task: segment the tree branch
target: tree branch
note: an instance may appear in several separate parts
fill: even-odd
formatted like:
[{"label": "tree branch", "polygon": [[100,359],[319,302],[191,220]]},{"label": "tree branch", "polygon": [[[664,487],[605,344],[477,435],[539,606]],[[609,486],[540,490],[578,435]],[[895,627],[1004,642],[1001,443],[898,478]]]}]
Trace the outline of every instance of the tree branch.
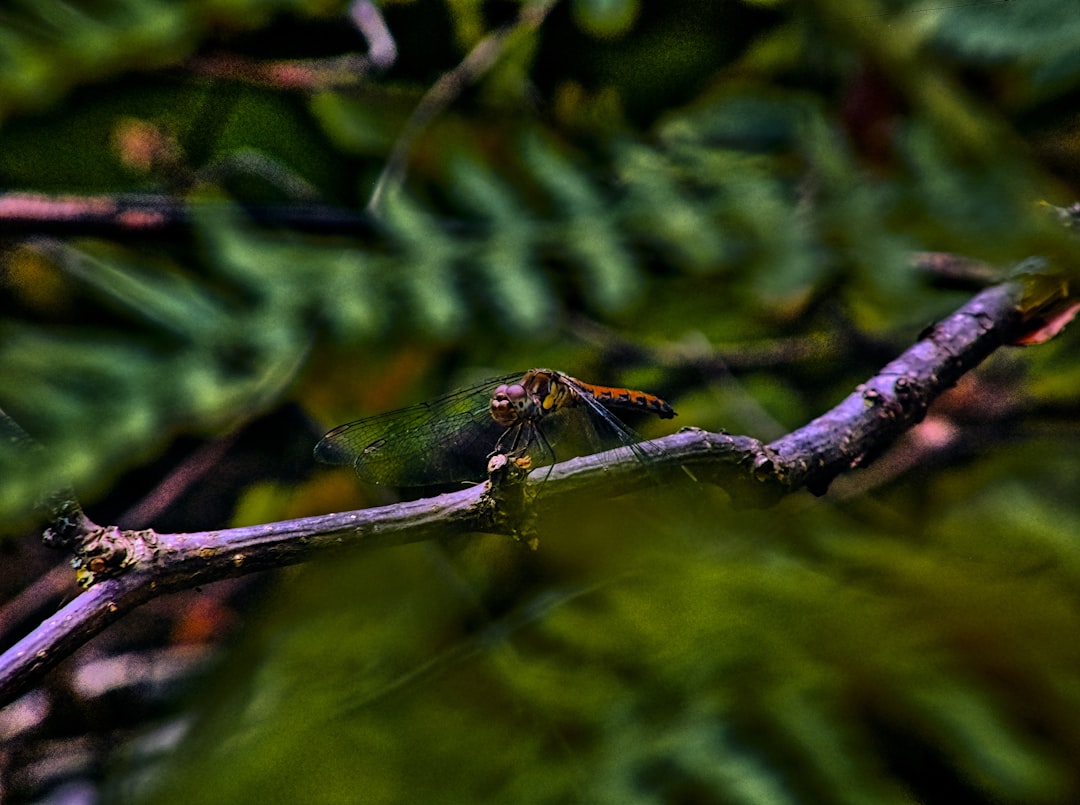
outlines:
[{"label": "tree branch", "polygon": [[483,530],[492,526],[491,508],[478,505],[487,488],[480,486],[451,495],[372,509],[318,516],[251,527],[183,534],[159,534],[151,530],[123,531],[114,527],[97,528],[88,534],[76,562],[92,576],[90,587],[0,657],[0,704],[9,701],[65,656],[133,608],[161,594],[259,570],[291,564],[346,547],[378,548],[415,542],[458,531]]},{"label": "tree branch", "polygon": [[90,588],[0,657],[0,705],[11,700],[67,655],[133,608],[161,594],[255,571],[301,562],[332,551],[380,548],[470,532],[504,533],[533,542],[532,518],[545,508],[534,504],[578,495],[621,494],[684,474],[726,486],[739,502],[762,505],[803,486],[818,495],[844,470],[867,465],[902,433],[921,420],[931,402],[1001,345],[1018,341],[1026,324],[1020,306],[1024,286],[1015,283],[989,288],[924,333],[917,342],[825,415],[766,446],[752,438],[690,429],[640,445],[652,459],[646,467],[628,447],[537,469],[528,477],[503,456],[495,457],[489,482],[455,493],[377,508],[325,515],[250,527],[186,534],[159,534],[151,530],[129,531],[85,523],[75,560]]},{"label": "tree branch", "polygon": [[903,432],[922,420],[931,402],[1003,344],[1018,341],[1026,321],[1019,306],[1025,289],[1018,282],[994,286],[980,293],[948,317],[927,329],[915,344],[862,385],[837,406],[809,424],[767,445],[771,464],[758,467],[787,489],[807,488],[816,494],[823,494],[837,475],[848,469],[866,466]]}]

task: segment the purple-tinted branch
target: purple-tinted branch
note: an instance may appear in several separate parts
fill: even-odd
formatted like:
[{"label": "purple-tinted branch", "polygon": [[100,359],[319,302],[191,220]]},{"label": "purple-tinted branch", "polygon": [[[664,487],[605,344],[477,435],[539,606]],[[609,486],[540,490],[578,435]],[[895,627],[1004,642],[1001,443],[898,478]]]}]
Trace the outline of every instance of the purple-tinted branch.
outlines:
[{"label": "purple-tinted branch", "polygon": [[1019,338],[1025,321],[1019,306],[1024,288],[1018,284],[1005,284],[986,289],[948,317],[929,328],[916,343],[826,414],[766,446],[769,459],[758,468],[787,489],[805,488],[822,495],[835,477],[846,470],[867,465],[902,433],[922,420],[931,402],[954,385],[961,376],[979,364],[996,349]]},{"label": "purple-tinted branch", "polygon": [[114,527],[99,528],[86,537],[79,561],[84,571],[98,581],[0,656],[0,704],[8,702],[75,649],[135,607],[161,594],[273,567],[281,567],[344,548],[379,548],[425,540],[452,532],[490,530],[495,522],[491,508],[480,505],[486,487],[478,486],[450,495],[378,508],[319,516],[242,528],[182,534],[159,534],[151,530],[123,531]]}]

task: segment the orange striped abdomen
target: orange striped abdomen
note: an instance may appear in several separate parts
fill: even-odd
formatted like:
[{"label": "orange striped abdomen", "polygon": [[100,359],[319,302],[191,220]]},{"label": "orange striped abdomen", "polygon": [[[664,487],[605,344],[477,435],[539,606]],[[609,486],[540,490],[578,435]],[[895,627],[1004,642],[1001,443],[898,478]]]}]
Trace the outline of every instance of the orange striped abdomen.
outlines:
[{"label": "orange striped abdomen", "polygon": [[589,393],[599,402],[608,407],[625,408],[631,408],[646,411],[655,415],[662,419],[673,418],[676,414],[672,407],[664,400],[655,395],[646,392],[624,388],[603,386],[586,383],[575,379],[574,382],[583,390]]}]

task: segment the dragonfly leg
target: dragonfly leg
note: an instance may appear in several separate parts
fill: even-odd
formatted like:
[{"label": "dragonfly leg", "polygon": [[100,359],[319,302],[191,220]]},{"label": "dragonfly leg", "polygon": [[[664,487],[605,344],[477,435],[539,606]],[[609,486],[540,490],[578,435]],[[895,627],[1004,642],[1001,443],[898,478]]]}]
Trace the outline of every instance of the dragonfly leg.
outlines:
[{"label": "dragonfly leg", "polygon": [[[501,453],[512,457],[519,449],[519,444],[521,436],[521,432],[524,426],[520,424],[515,424],[505,430],[497,441],[493,450],[488,456],[489,461],[493,456]],[[511,437],[509,446],[504,445],[507,437]]]},{"label": "dragonfly leg", "polygon": [[555,453],[550,443],[540,428],[536,428],[536,434],[546,453],[550,459],[548,472],[545,476],[545,482],[549,476],[557,460]]}]

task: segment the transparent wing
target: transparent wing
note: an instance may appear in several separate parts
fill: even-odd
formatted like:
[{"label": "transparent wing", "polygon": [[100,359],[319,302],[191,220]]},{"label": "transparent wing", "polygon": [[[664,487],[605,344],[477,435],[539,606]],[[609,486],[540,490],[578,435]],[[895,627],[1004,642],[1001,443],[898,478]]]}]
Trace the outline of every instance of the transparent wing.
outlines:
[{"label": "transparent wing", "polygon": [[490,402],[495,389],[501,384],[515,382],[522,376],[518,373],[488,380],[428,402],[344,424],[328,432],[315,447],[315,458],[323,463],[351,465],[361,479],[374,483],[398,486],[423,486],[462,481],[479,481],[485,477],[487,457],[493,450],[506,429],[495,423],[490,414]]}]

